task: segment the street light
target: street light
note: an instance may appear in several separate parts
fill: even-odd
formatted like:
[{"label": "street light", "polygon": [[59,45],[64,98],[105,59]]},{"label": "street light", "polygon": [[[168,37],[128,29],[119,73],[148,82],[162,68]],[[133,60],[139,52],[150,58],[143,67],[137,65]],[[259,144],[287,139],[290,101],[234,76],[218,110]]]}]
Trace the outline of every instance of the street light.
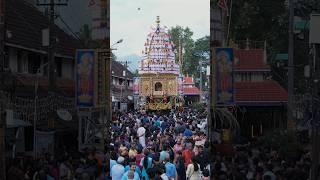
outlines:
[{"label": "street light", "polygon": [[[118,40],[116,43],[115,43],[111,45],[111,48],[115,45],[119,44],[123,42],[123,39]],[[113,50],[117,50],[115,49],[110,49]]]},{"label": "street light", "polygon": [[36,129],[37,113],[37,106],[38,92],[39,80],[39,76],[41,71],[40,70],[46,66],[50,65],[49,64],[49,62],[48,62],[44,64],[39,67],[36,72],[36,77],[35,88],[34,92],[35,91],[34,108],[34,119],[33,123],[34,129],[34,145],[33,143],[34,149],[34,158],[36,158],[37,154],[36,136]]}]

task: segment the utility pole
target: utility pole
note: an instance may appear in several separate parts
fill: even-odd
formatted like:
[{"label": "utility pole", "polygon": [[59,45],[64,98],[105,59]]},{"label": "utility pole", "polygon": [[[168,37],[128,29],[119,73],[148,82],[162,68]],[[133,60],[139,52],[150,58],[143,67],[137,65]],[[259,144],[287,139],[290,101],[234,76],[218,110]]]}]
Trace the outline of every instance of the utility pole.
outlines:
[{"label": "utility pole", "polygon": [[320,63],[318,62],[317,64],[317,55],[318,57],[317,50],[318,46],[314,44],[313,45],[313,66],[311,82],[312,84],[312,159],[311,176],[311,180],[319,180],[319,152],[320,148],[319,139],[319,122],[317,121],[319,117],[318,117],[320,114],[318,113],[320,109],[318,107],[319,102],[315,99],[319,98],[318,94],[319,90],[318,88],[320,76],[319,75],[319,69]]},{"label": "utility pole", "polygon": [[293,111],[294,91],[294,31],[293,33],[294,25],[294,0],[289,0],[289,36],[288,59],[288,95],[287,114],[287,128],[290,129],[295,128],[291,126],[294,126],[293,115]]},{"label": "utility pole", "polygon": [[203,88],[202,74],[202,62],[200,59],[199,63],[200,69],[200,104],[202,102],[203,90],[202,86]]},{"label": "utility pole", "polygon": [[49,72],[49,92],[54,92],[56,87],[55,80],[56,82],[56,73],[55,54],[55,47],[56,39],[54,35],[55,23],[56,14],[55,13],[55,7],[58,6],[66,6],[68,5],[67,0],[65,0],[65,2],[64,3],[59,0],[59,2],[55,2],[55,0],[50,0],[49,4],[48,2],[47,4],[45,0],[44,3],[40,3],[40,0],[37,0],[37,5],[39,6],[43,6],[48,7],[49,5],[49,41],[48,52]]},{"label": "utility pole", "polygon": [[319,128],[320,124],[320,119],[319,96],[320,68],[319,57],[320,39],[319,30],[320,26],[319,21],[320,23],[320,14],[311,14],[310,23],[309,43],[313,49],[313,54],[312,52],[313,57],[311,61],[310,59],[310,64],[313,65],[312,67],[310,79],[311,79],[312,91],[312,117],[311,121],[312,127],[312,158],[311,175],[310,179],[313,180],[319,180],[320,178],[319,166],[320,154],[319,155],[320,148],[320,144],[319,140],[320,134]]},{"label": "utility pole", "polygon": [[125,80],[125,90],[127,90],[128,84],[127,78],[125,77],[127,77],[127,73],[128,61],[125,61],[125,72],[124,76]]},{"label": "utility pole", "polygon": [[[5,113],[4,108],[5,103],[3,99],[0,98],[0,178],[1,180],[5,180],[6,178],[6,160],[5,141],[6,121]],[[4,77],[5,47],[5,39],[6,35],[5,24],[5,0],[0,0],[0,64],[0,85],[0,90],[2,90],[5,78]]]}]

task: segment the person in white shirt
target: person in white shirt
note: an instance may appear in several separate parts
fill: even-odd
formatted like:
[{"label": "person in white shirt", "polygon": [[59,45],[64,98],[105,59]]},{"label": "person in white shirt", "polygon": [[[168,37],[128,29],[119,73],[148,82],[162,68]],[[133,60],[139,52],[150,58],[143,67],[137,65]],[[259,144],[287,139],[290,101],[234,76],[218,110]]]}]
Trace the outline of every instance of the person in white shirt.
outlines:
[{"label": "person in white shirt", "polygon": [[139,138],[139,142],[142,146],[144,149],[146,146],[145,135],[146,129],[142,126],[138,128],[137,133],[137,134]]},{"label": "person in white shirt", "polygon": [[121,180],[124,173],[125,173],[125,169],[123,165],[121,164],[123,164],[125,160],[124,158],[120,156],[117,160],[117,163],[119,164],[114,165],[111,170],[111,175],[113,180]]},{"label": "person in white shirt", "polygon": [[200,164],[199,166],[198,162],[197,164],[196,161],[194,157],[191,159],[191,163],[187,166],[187,170],[186,173],[187,179],[192,180],[199,180],[201,176]]},{"label": "person in white shirt", "polygon": [[136,118],[136,122],[139,127],[141,124],[141,120],[138,118]]}]

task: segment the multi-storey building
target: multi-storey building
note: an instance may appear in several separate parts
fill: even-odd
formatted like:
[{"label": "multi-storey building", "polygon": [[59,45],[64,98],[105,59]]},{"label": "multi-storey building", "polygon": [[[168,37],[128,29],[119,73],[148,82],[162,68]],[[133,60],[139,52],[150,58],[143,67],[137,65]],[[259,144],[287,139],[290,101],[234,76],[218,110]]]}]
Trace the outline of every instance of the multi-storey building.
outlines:
[{"label": "multi-storey building", "polygon": [[133,109],[133,74],[124,66],[120,63],[116,61],[112,61],[112,83],[111,87],[112,101],[113,109],[116,110],[122,110],[129,109],[127,108]]},{"label": "multi-storey building", "polygon": [[200,102],[200,91],[195,85],[193,77],[186,76],[183,80],[183,93],[185,104],[186,105],[190,105],[194,103]]},{"label": "multi-storey building", "polygon": [[277,129],[282,129],[286,128],[286,108],[288,95],[286,90],[280,86],[278,82],[272,80],[270,72],[271,71],[270,67],[267,63],[267,58],[265,49],[244,49],[234,48],[235,60],[234,64],[235,94],[235,102],[237,109],[237,118],[240,124],[242,134],[249,136],[254,136],[263,134],[267,131]]}]

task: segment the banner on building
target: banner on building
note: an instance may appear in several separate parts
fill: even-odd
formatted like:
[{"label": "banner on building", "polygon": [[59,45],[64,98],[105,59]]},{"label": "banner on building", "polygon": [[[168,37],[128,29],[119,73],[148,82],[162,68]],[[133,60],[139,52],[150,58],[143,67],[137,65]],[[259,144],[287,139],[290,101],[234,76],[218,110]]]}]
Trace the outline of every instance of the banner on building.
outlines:
[{"label": "banner on building", "polygon": [[77,50],[76,55],[76,78],[75,76],[76,82],[75,90],[76,92],[76,102],[78,107],[93,107],[94,105],[94,69],[95,51],[93,50]]},{"label": "banner on building", "polygon": [[133,78],[134,84],[133,85],[134,95],[139,95],[139,88],[140,78],[139,77],[135,77]]},{"label": "banner on building", "polygon": [[234,102],[234,89],[233,68],[233,62],[234,58],[233,49],[231,48],[216,48],[216,53],[215,51],[216,57],[216,80],[217,104],[220,105],[226,105],[233,104]]}]

